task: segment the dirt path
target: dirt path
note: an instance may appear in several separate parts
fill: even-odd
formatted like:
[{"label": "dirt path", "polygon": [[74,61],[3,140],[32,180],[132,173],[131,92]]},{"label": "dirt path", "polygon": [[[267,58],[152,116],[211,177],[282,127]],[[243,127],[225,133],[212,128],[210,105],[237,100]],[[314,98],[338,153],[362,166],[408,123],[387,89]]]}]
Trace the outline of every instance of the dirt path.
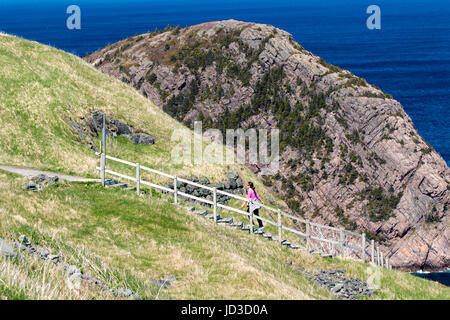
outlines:
[{"label": "dirt path", "polygon": [[18,167],[8,166],[1,166],[0,164],[0,170],[2,170],[17,174],[24,176],[35,176],[41,174],[49,175],[53,176],[57,176],[62,180],[73,182],[99,182],[102,180],[98,179],[92,179],[81,177],[68,175],[57,173],[46,171]]}]

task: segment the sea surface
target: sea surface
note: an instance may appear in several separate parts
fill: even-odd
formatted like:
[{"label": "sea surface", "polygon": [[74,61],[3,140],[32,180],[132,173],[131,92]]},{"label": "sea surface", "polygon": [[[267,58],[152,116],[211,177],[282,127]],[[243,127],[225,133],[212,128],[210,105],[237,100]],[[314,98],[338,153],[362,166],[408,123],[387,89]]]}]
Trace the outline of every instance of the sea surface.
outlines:
[{"label": "sea surface", "polygon": [[[220,1],[202,0],[183,1],[179,0],[34,0],[0,0],[0,27],[1,31],[44,43],[81,56],[130,36],[160,29],[168,25],[183,27],[209,21],[232,19],[269,24],[288,31],[306,49],[322,57],[328,62],[346,69],[376,85],[402,103],[420,135],[435,148],[449,164],[450,155],[450,6],[447,0],[420,1],[416,0],[323,0],[319,1],[285,0],[224,0]],[[369,30],[366,25],[368,5],[377,4],[381,10],[381,30]],[[81,30],[69,30],[66,25],[68,5],[78,5],[81,10]],[[447,272],[440,281],[448,285],[449,273]]]},{"label": "sea surface", "polygon": [[449,287],[450,287],[450,269],[447,269],[449,270],[438,272],[418,272],[410,273],[415,276],[416,276],[432,281],[438,282]]}]

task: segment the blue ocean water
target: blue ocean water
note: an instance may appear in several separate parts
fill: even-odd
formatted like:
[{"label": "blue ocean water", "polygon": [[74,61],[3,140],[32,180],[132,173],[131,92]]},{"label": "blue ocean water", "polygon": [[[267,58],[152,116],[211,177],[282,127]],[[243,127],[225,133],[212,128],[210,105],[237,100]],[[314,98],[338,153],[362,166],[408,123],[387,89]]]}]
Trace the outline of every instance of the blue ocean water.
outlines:
[{"label": "blue ocean water", "polygon": [[411,273],[412,275],[426,279],[432,281],[438,282],[449,287],[450,287],[450,269],[447,269],[449,270],[438,272],[417,272]]},{"label": "blue ocean water", "polygon": [[[446,0],[419,1],[383,0],[324,0],[320,1],[284,0],[273,1],[265,0],[224,0],[219,2],[203,0],[182,1],[178,0],[32,0],[0,0],[0,30],[53,46],[80,56],[132,35],[164,28],[167,24],[185,26],[216,20],[232,19],[270,24],[290,32],[299,43],[312,52],[322,57],[328,62],[346,69],[376,85],[402,103],[406,111],[412,119],[419,133],[450,163],[450,110],[448,102],[450,98],[450,8]],[[77,4],[81,10],[81,30],[68,30],[66,26],[67,15],[66,10],[70,4]],[[381,30],[369,30],[366,26],[367,15],[366,10],[370,4],[377,4],[381,10]]]}]

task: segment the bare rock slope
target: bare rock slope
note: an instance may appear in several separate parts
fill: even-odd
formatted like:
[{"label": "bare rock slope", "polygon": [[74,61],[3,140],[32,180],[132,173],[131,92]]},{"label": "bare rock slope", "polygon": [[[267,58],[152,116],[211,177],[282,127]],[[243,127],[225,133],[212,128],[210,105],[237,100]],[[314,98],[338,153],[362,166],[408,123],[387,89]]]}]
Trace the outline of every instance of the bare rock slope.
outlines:
[{"label": "bare rock slope", "polygon": [[106,47],[85,58],[97,68],[133,86],[169,114],[190,126],[194,120],[202,120],[210,126],[218,128],[279,128],[281,133],[281,170],[276,176],[262,176],[259,166],[251,167],[272,190],[286,199],[291,211],[310,219],[367,233],[368,237],[380,242],[393,267],[405,269],[442,269],[450,266],[449,220],[450,190],[450,170],[439,154],[417,133],[411,120],[399,102],[367,82],[307,51],[286,32],[271,26],[232,20],[203,23],[183,29],[177,27],[132,37]]}]

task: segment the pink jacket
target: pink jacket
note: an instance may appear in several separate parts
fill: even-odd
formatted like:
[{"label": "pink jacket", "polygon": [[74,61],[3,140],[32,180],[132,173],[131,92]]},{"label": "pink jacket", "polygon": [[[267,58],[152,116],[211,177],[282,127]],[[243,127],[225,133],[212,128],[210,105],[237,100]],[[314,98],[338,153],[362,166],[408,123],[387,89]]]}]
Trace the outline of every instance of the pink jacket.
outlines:
[{"label": "pink jacket", "polygon": [[248,191],[247,198],[251,200],[254,200],[256,197],[261,203],[263,202],[259,196],[253,189],[249,189]]}]

